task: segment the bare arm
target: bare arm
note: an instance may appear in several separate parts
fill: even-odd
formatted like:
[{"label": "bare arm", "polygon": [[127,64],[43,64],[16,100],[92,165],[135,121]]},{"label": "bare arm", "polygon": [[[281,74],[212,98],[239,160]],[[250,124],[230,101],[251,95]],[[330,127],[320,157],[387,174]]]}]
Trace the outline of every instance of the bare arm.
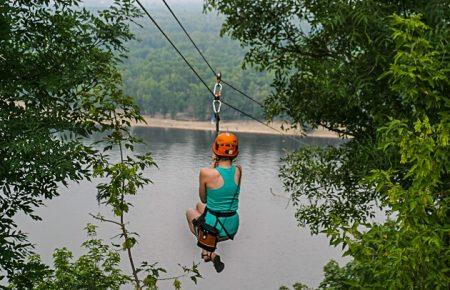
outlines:
[{"label": "bare arm", "polygon": [[[206,187],[209,174],[208,172],[208,168],[203,168],[200,170],[199,179],[199,196],[202,203],[206,203],[207,199],[206,192]],[[213,162],[211,163],[210,168],[215,168],[217,165],[217,161],[213,156]]]},{"label": "bare arm", "polygon": [[239,165],[235,166],[238,168],[237,176],[237,180],[235,180],[238,185],[240,185],[242,176],[242,167]]},{"label": "bare arm", "polygon": [[206,203],[206,177],[205,170],[203,169],[200,170],[199,179],[199,195],[201,202]]}]

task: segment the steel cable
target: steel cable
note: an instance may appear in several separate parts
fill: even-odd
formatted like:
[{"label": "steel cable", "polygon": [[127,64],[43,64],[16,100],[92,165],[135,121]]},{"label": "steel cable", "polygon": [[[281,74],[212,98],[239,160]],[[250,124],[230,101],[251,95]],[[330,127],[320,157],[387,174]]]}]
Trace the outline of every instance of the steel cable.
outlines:
[{"label": "steel cable", "polygon": [[[214,75],[216,75],[217,74],[213,68],[199,48],[185,28],[184,26],[179,19],[165,0],[162,0],[165,5],[168,9],[171,14],[184,32],[190,41],[202,58]],[[231,84],[223,80],[222,79],[222,83],[223,83],[239,93],[251,100],[260,106],[263,107],[264,105],[259,101],[240,90]]]},{"label": "steel cable", "polygon": [[[202,83],[211,95],[215,97],[214,93],[209,87],[199,74],[177,47],[156,21],[142,4],[139,0],[136,0],[136,2],[152,22],[162,34],[184,61],[186,64],[192,71]],[[231,108],[245,116],[267,127],[274,131],[275,131],[284,136],[301,144],[307,145],[307,144],[292,136],[286,134],[282,131],[275,128],[269,125],[248,113],[239,109],[236,107],[224,101],[221,102]]]}]

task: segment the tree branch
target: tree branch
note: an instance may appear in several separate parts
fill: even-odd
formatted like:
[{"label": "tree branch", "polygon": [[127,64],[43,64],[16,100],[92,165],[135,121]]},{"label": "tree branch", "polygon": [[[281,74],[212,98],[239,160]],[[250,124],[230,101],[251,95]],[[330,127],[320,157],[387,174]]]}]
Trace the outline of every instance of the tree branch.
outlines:
[{"label": "tree branch", "polygon": [[121,223],[111,220],[103,218],[105,217],[100,216],[96,216],[91,213],[88,214],[95,219],[100,221],[103,222],[108,222],[116,225],[121,226]]},{"label": "tree branch", "polygon": [[355,137],[354,133],[350,133],[350,132],[339,129],[329,126],[322,122],[319,122],[318,124],[323,127],[330,131],[332,131],[339,134],[344,135]]}]

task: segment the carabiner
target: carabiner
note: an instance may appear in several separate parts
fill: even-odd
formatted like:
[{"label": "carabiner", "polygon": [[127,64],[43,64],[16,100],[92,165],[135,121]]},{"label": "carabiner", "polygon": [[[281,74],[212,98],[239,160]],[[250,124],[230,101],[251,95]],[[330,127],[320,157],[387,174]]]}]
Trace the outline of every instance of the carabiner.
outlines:
[{"label": "carabiner", "polygon": [[221,113],[220,112],[220,111],[222,103],[220,100],[213,100],[213,110],[215,114]]},{"label": "carabiner", "polygon": [[213,92],[214,92],[215,99],[218,100],[220,99],[221,95],[222,88],[222,84],[220,82],[216,82],[214,86]]}]

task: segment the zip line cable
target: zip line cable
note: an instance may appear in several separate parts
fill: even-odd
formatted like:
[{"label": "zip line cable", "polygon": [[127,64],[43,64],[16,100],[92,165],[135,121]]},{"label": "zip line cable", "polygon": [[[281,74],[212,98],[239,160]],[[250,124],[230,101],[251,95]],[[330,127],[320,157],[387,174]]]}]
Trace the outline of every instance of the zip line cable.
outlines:
[{"label": "zip line cable", "polygon": [[174,17],[176,21],[189,39],[200,55],[214,75],[216,75],[216,73],[215,71],[204,55],[193,40],[190,35],[182,24],[179,19],[175,14],[171,8],[165,0],[162,0],[165,5],[168,9],[173,17]]},{"label": "zip line cable", "polygon": [[[167,0],[162,0],[165,5],[168,9],[171,14],[179,25],[180,27],[183,31],[202,58],[214,75],[216,76],[216,72],[215,71],[204,55],[199,48],[185,28],[184,26],[176,15],[166,1]],[[227,85],[231,88],[254,102],[260,106],[263,107],[264,105],[259,101],[254,98],[250,97],[249,95],[238,89],[229,83],[223,80],[221,82]]]},{"label": "zip line cable", "polygon": [[249,99],[250,99],[257,104],[262,107],[264,107],[264,105],[260,102],[253,98],[248,95],[241,90],[235,87],[231,84],[225,81],[226,80],[221,80],[223,81],[221,82],[225,84],[234,90],[241,94]]},{"label": "zip line cable", "polygon": [[[136,2],[152,22],[163,35],[184,61],[192,71],[202,83],[213,97],[215,97],[215,95],[206,83],[195,69],[189,62],[168,36],[159,25],[156,21],[150,14],[148,11],[142,4],[139,0],[136,0]],[[221,102],[238,112],[269,128],[288,138],[297,142],[301,144],[307,145],[307,144],[294,137],[290,135],[286,135],[283,131],[277,129],[267,124],[253,116],[224,101]]]},{"label": "zip line cable", "polygon": [[194,73],[197,77],[203,84],[214,97],[214,94],[206,83],[201,77],[195,69],[189,62],[168,36],[162,29],[156,21],[142,4],[139,0],[136,0],[136,4],[137,3],[157,28],[176,51],[188,66]]}]

